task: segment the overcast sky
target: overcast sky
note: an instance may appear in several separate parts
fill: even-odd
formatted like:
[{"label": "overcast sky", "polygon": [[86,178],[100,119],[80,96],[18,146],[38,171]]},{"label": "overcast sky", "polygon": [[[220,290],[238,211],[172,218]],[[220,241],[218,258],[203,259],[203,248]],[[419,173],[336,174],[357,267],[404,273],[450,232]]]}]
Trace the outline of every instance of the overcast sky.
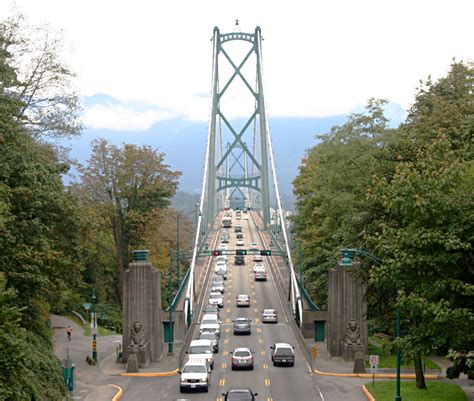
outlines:
[{"label": "overcast sky", "polygon": [[[207,120],[209,112],[209,93],[211,84],[212,38],[213,26],[219,26],[221,33],[232,32],[237,17],[243,32],[254,32],[256,25],[262,28],[266,100],[270,116],[322,116],[346,113],[363,104],[371,97],[386,98],[407,108],[411,105],[418,81],[430,74],[436,78],[446,74],[453,57],[464,60],[473,59],[473,28],[474,0],[399,0],[261,1],[253,0],[225,1],[195,0],[191,1],[49,0],[17,0],[16,4],[32,23],[50,23],[52,27],[64,30],[67,40],[73,44],[74,51],[65,55],[69,64],[79,76],[77,83],[83,96],[104,94],[117,99],[116,103],[97,104],[86,109],[85,122],[94,128],[145,129],[156,120],[181,114],[192,119]],[[1,1],[0,14],[3,20],[8,15],[12,2]]]}]

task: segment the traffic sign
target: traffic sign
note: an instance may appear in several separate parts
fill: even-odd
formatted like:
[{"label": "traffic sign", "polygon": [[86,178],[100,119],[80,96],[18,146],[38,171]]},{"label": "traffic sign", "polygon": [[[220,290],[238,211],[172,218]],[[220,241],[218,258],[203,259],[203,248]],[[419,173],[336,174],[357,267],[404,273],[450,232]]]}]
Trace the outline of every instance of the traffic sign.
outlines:
[{"label": "traffic sign", "polygon": [[371,373],[373,374],[377,373],[377,369],[379,362],[379,355],[370,355],[369,358],[370,363],[371,367]]},{"label": "traffic sign", "polygon": [[316,345],[315,345],[311,347],[311,354],[313,359],[316,359],[318,355],[318,349]]}]

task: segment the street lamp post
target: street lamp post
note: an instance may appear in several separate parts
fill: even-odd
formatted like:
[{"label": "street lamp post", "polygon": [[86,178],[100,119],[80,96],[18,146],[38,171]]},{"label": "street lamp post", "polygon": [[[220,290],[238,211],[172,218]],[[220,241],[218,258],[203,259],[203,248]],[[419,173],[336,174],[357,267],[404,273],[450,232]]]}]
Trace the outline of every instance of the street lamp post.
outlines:
[{"label": "street lamp post", "polygon": [[92,348],[92,358],[95,363],[97,362],[97,347],[96,334],[97,330],[96,305],[96,301],[95,288],[93,288],[92,297],[92,325],[91,330],[93,335]]},{"label": "street lamp post", "polygon": [[[365,251],[353,248],[349,249],[345,248],[342,252],[343,257],[340,263],[343,266],[348,266],[352,265],[352,260],[355,254],[359,254],[369,258],[380,266],[383,266],[383,261],[375,256]],[[399,346],[397,347],[396,370],[396,384],[395,401],[400,401],[402,400],[400,392],[400,382],[401,358],[402,354]],[[396,335],[397,339],[400,339],[401,324],[400,323],[400,308],[401,307],[397,306],[396,311]]]},{"label": "street lamp post", "polygon": [[179,212],[177,212],[177,249],[176,253],[177,273],[177,281],[178,289],[179,289],[181,284],[180,275],[180,253],[179,255],[180,249],[180,241],[179,243],[180,237],[180,227]]},{"label": "street lamp post", "polygon": [[173,255],[171,251],[169,252],[170,262],[170,269],[169,290],[169,330],[168,332],[169,336],[168,351],[171,355],[173,352],[173,338],[172,305],[172,276],[173,264],[172,259]]}]

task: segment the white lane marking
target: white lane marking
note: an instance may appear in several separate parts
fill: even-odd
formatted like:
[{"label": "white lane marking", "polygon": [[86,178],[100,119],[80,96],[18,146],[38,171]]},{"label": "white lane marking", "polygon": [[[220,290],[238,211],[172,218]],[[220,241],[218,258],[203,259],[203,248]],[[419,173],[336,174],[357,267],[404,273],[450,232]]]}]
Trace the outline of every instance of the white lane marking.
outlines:
[{"label": "white lane marking", "polygon": [[321,401],[324,401],[325,399],[321,391],[320,390],[319,386],[316,384],[315,387],[316,385],[316,389],[317,389],[319,394],[321,398]]}]

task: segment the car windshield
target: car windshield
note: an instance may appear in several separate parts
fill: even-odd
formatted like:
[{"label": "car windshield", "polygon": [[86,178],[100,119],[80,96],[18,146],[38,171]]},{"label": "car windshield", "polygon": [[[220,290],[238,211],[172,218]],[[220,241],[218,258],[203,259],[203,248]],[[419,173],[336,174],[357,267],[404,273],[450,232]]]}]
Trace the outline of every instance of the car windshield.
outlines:
[{"label": "car windshield", "polygon": [[182,372],[185,373],[207,373],[206,368],[205,366],[201,365],[186,365],[183,370]]},{"label": "car windshield", "polygon": [[222,298],[222,295],[220,294],[210,294],[210,298],[213,299],[217,299]]},{"label": "car windshield", "polygon": [[233,355],[236,357],[247,357],[251,356],[250,352],[246,350],[237,350],[239,351],[235,351]]},{"label": "car windshield", "polygon": [[274,315],[275,313],[275,311],[271,309],[266,309],[265,311],[264,309],[264,314],[267,315]]},{"label": "car windshield", "polygon": [[239,295],[238,298],[240,300],[248,300],[248,296],[246,295]]},{"label": "car windshield", "polygon": [[201,324],[205,325],[206,324],[218,324],[218,322],[217,318],[213,319],[214,318],[207,318],[202,320]]},{"label": "car windshield", "polygon": [[292,355],[293,353],[291,348],[278,348],[275,354],[278,355],[285,356]]},{"label": "car windshield", "polygon": [[246,323],[250,321],[246,318],[237,318],[235,321],[235,322],[240,323]]},{"label": "car windshield", "polygon": [[231,401],[252,401],[253,399],[251,394],[247,391],[241,390],[243,391],[233,391],[228,393],[226,399],[226,400]]},{"label": "car windshield", "polygon": [[193,346],[189,348],[189,354],[211,354],[212,352],[211,347],[209,346]]}]

